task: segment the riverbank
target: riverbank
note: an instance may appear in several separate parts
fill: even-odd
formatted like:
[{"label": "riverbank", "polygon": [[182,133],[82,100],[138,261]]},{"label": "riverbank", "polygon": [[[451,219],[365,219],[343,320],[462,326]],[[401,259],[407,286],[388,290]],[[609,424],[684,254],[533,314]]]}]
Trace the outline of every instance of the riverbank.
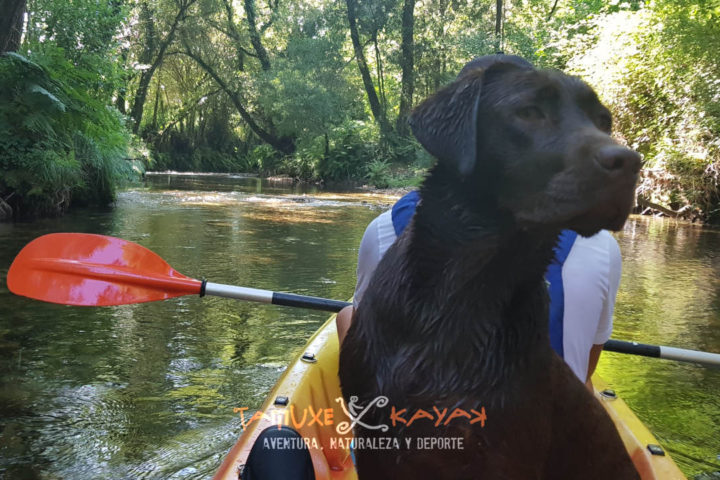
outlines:
[{"label": "riverbank", "polygon": [[[395,166],[385,174],[388,180],[378,182],[381,186],[369,182],[367,178],[323,182],[319,180],[314,181],[304,180],[288,175],[275,175],[263,177],[256,173],[238,172],[226,173],[204,172],[186,172],[169,170],[165,171],[146,171],[141,175],[148,176],[172,176],[190,178],[198,178],[209,177],[233,179],[255,178],[275,185],[316,187],[333,191],[350,190],[392,198],[398,198],[419,187],[424,177],[425,170],[417,167]],[[678,221],[699,225],[713,226],[713,223],[704,222],[700,212],[694,208],[687,207],[674,210],[654,202],[644,197],[641,193],[647,191],[646,182],[640,186],[635,208],[631,213],[656,218],[668,218]],[[15,220],[13,208],[0,197],[0,222],[11,222]],[[64,211],[45,216],[60,216]],[[19,220],[27,221],[29,218],[20,218]],[[33,218],[42,218],[37,215]]]},{"label": "riverbank", "polygon": [[255,173],[223,173],[201,172],[181,172],[168,170],[166,171],[148,171],[144,174],[148,176],[163,175],[169,175],[183,177],[213,177],[233,179],[250,178],[255,178],[279,185],[302,185],[313,186],[335,190],[355,190],[390,197],[395,196],[399,198],[418,187],[424,177],[414,172],[395,176],[394,186],[378,187],[370,183],[365,179],[361,179],[345,181],[314,181],[304,180],[287,175],[275,175],[263,177]]},{"label": "riverbank", "polygon": [[[289,185],[314,185],[336,190],[356,190],[388,197],[396,196],[398,198],[419,187],[424,177],[426,169],[415,166],[394,166],[388,168],[380,181],[370,182],[368,178],[353,179],[342,181],[314,181],[304,180],[288,175],[276,175],[264,177],[254,173],[201,173],[166,171],[162,172],[147,172],[148,175],[203,175],[233,178],[253,177],[262,178],[273,183]],[[635,207],[631,213],[656,218],[667,218],[692,224],[713,226],[717,224],[704,221],[702,213],[698,208],[687,206],[674,210],[652,200],[652,180],[656,175],[652,173],[642,180],[638,188]]]}]

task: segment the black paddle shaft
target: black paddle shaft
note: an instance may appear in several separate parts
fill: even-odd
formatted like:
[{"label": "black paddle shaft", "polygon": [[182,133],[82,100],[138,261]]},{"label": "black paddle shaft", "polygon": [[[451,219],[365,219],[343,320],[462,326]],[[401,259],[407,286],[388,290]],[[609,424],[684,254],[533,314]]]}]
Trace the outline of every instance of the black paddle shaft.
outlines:
[{"label": "black paddle shaft", "polygon": [[344,308],[353,304],[347,302],[316,297],[306,296],[287,293],[273,292],[272,297],[272,304],[285,306],[311,309],[332,312],[338,312]]},{"label": "black paddle shaft", "polygon": [[632,354],[649,357],[660,358],[661,356],[661,350],[660,346],[610,339],[604,345],[604,350],[614,352]]}]

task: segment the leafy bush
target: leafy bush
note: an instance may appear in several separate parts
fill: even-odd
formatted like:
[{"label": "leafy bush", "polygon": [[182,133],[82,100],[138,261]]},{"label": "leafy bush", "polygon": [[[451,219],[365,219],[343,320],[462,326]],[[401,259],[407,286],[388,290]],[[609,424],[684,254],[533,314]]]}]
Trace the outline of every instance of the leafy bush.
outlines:
[{"label": "leafy bush", "polygon": [[390,165],[386,160],[376,159],[371,161],[367,168],[368,172],[366,176],[368,182],[377,188],[388,188],[390,184]]},{"label": "leafy bush", "polygon": [[613,110],[616,131],[633,148],[643,154],[646,164],[638,194],[651,201],[710,221],[720,219],[720,99],[717,87],[720,83],[720,59],[707,53],[720,48],[720,40],[715,33],[720,12],[705,6],[684,6],[671,2],[657,2],[654,6],[634,12],[620,11],[597,19],[594,34],[597,41],[570,60],[570,67],[595,87],[606,104]]},{"label": "leafy bush", "polygon": [[259,172],[265,175],[269,175],[277,173],[281,163],[281,155],[269,145],[265,144],[261,144],[253,149],[248,156],[247,164],[253,167]]},{"label": "leafy bush", "polygon": [[91,96],[83,83],[86,77],[82,71],[64,59],[62,49],[50,49],[34,61],[15,53],[8,53],[0,57],[0,184],[0,194],[13,208],[16,217],[62,214],[72,202],[86,204],[106,204],[113,201],[117,185],[133,175],[133,163],[127,160],[130,137],[118,112]]}]

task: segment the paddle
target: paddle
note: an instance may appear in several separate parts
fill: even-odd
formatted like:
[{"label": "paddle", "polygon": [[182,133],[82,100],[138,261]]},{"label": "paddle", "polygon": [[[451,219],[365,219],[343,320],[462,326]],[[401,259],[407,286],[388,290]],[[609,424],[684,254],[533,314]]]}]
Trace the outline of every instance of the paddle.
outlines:
[{"label": "paddle", "polygon": [[8,273],[8,288],[15,294],[52,303],[81,306],[101,306],[120,305],[155,301],[193,294],[202,296],[209,295],[266,303],[336,312],[350,304],[345,302],[257,289],[211,283],[190,278],[177,272],[159,256],[150,250],[135,243],[114,237],[89,234],[67,233],[56,233],[37,238],[24,247],[16,257]]},{"label": "paddle", "polygon": [[[15,259],[9,270],[7,281],[9,289],[15,294],[52,303],[83,306],[109,306],[156,301],[186,295],[210,295],[256,302],[334,312],[338,312],[351,303],[329,299],[212,283],[193,279],[177,272],[159,256],[150,250],[135,243],[118,238],[100,235],[69,233],[56,233],[37,238],[24,247]],[[609,340],[605,345],[606,350],[616,352],[720,366],[720,354],[614,340]]]},{"label": "paddle", "polygon": [[638,355],[642,356],[688,362],[697,363],[709,366],[720,366],[720,354],[665,346],[647,344],[611,339],[604,344],[604,350],[614,352]]}]

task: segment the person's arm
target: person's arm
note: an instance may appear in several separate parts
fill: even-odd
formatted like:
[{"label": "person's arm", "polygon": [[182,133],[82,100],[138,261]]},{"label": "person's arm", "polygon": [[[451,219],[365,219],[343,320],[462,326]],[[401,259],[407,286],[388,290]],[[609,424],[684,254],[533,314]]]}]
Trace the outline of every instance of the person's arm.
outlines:
[{"label": "person's arm", "polygon": [[600,358],[605,343],[609,338],[612,332],[614,308],[621,278],[622,262],[621,253],[616,240],[612,236],[608,235],[608,256],[609,260],[608,277],[607,281],[608,285],[608,289],[593,346],[591,348],[588,361],[588,370],[586,384],[590,391],[594,392],[591,378],[594,373]]},{"label": "person's arm", "polygon": [[600,358],[604,345],[602,344],[595,344],[591,347],[588,362],[588,370],[586,382],[586,385],[592,394],[594,392],[594,388],[592,382],[592,376],[594,373]]},{"label": "person's arm", "polygon": [[339,344],[341,345],[350,327],[354,313],[354,308],[351,304],[341,310],[337,315],[336,319],[336,323],[337,331],[339,339]]},{"label": "person's arm", "polygon": [[353,299],[353,305],[346,307],[339,312],[336,318],[336,324],[340,345],[341,345],[351,325],[355,310],[359,304],[362,298],[376,267],[379,262],[382,255],[379,237],[379,225],[382,220],[382,215],[370,222],[363,235],[359,248],[357,270],[357,281]]}]

